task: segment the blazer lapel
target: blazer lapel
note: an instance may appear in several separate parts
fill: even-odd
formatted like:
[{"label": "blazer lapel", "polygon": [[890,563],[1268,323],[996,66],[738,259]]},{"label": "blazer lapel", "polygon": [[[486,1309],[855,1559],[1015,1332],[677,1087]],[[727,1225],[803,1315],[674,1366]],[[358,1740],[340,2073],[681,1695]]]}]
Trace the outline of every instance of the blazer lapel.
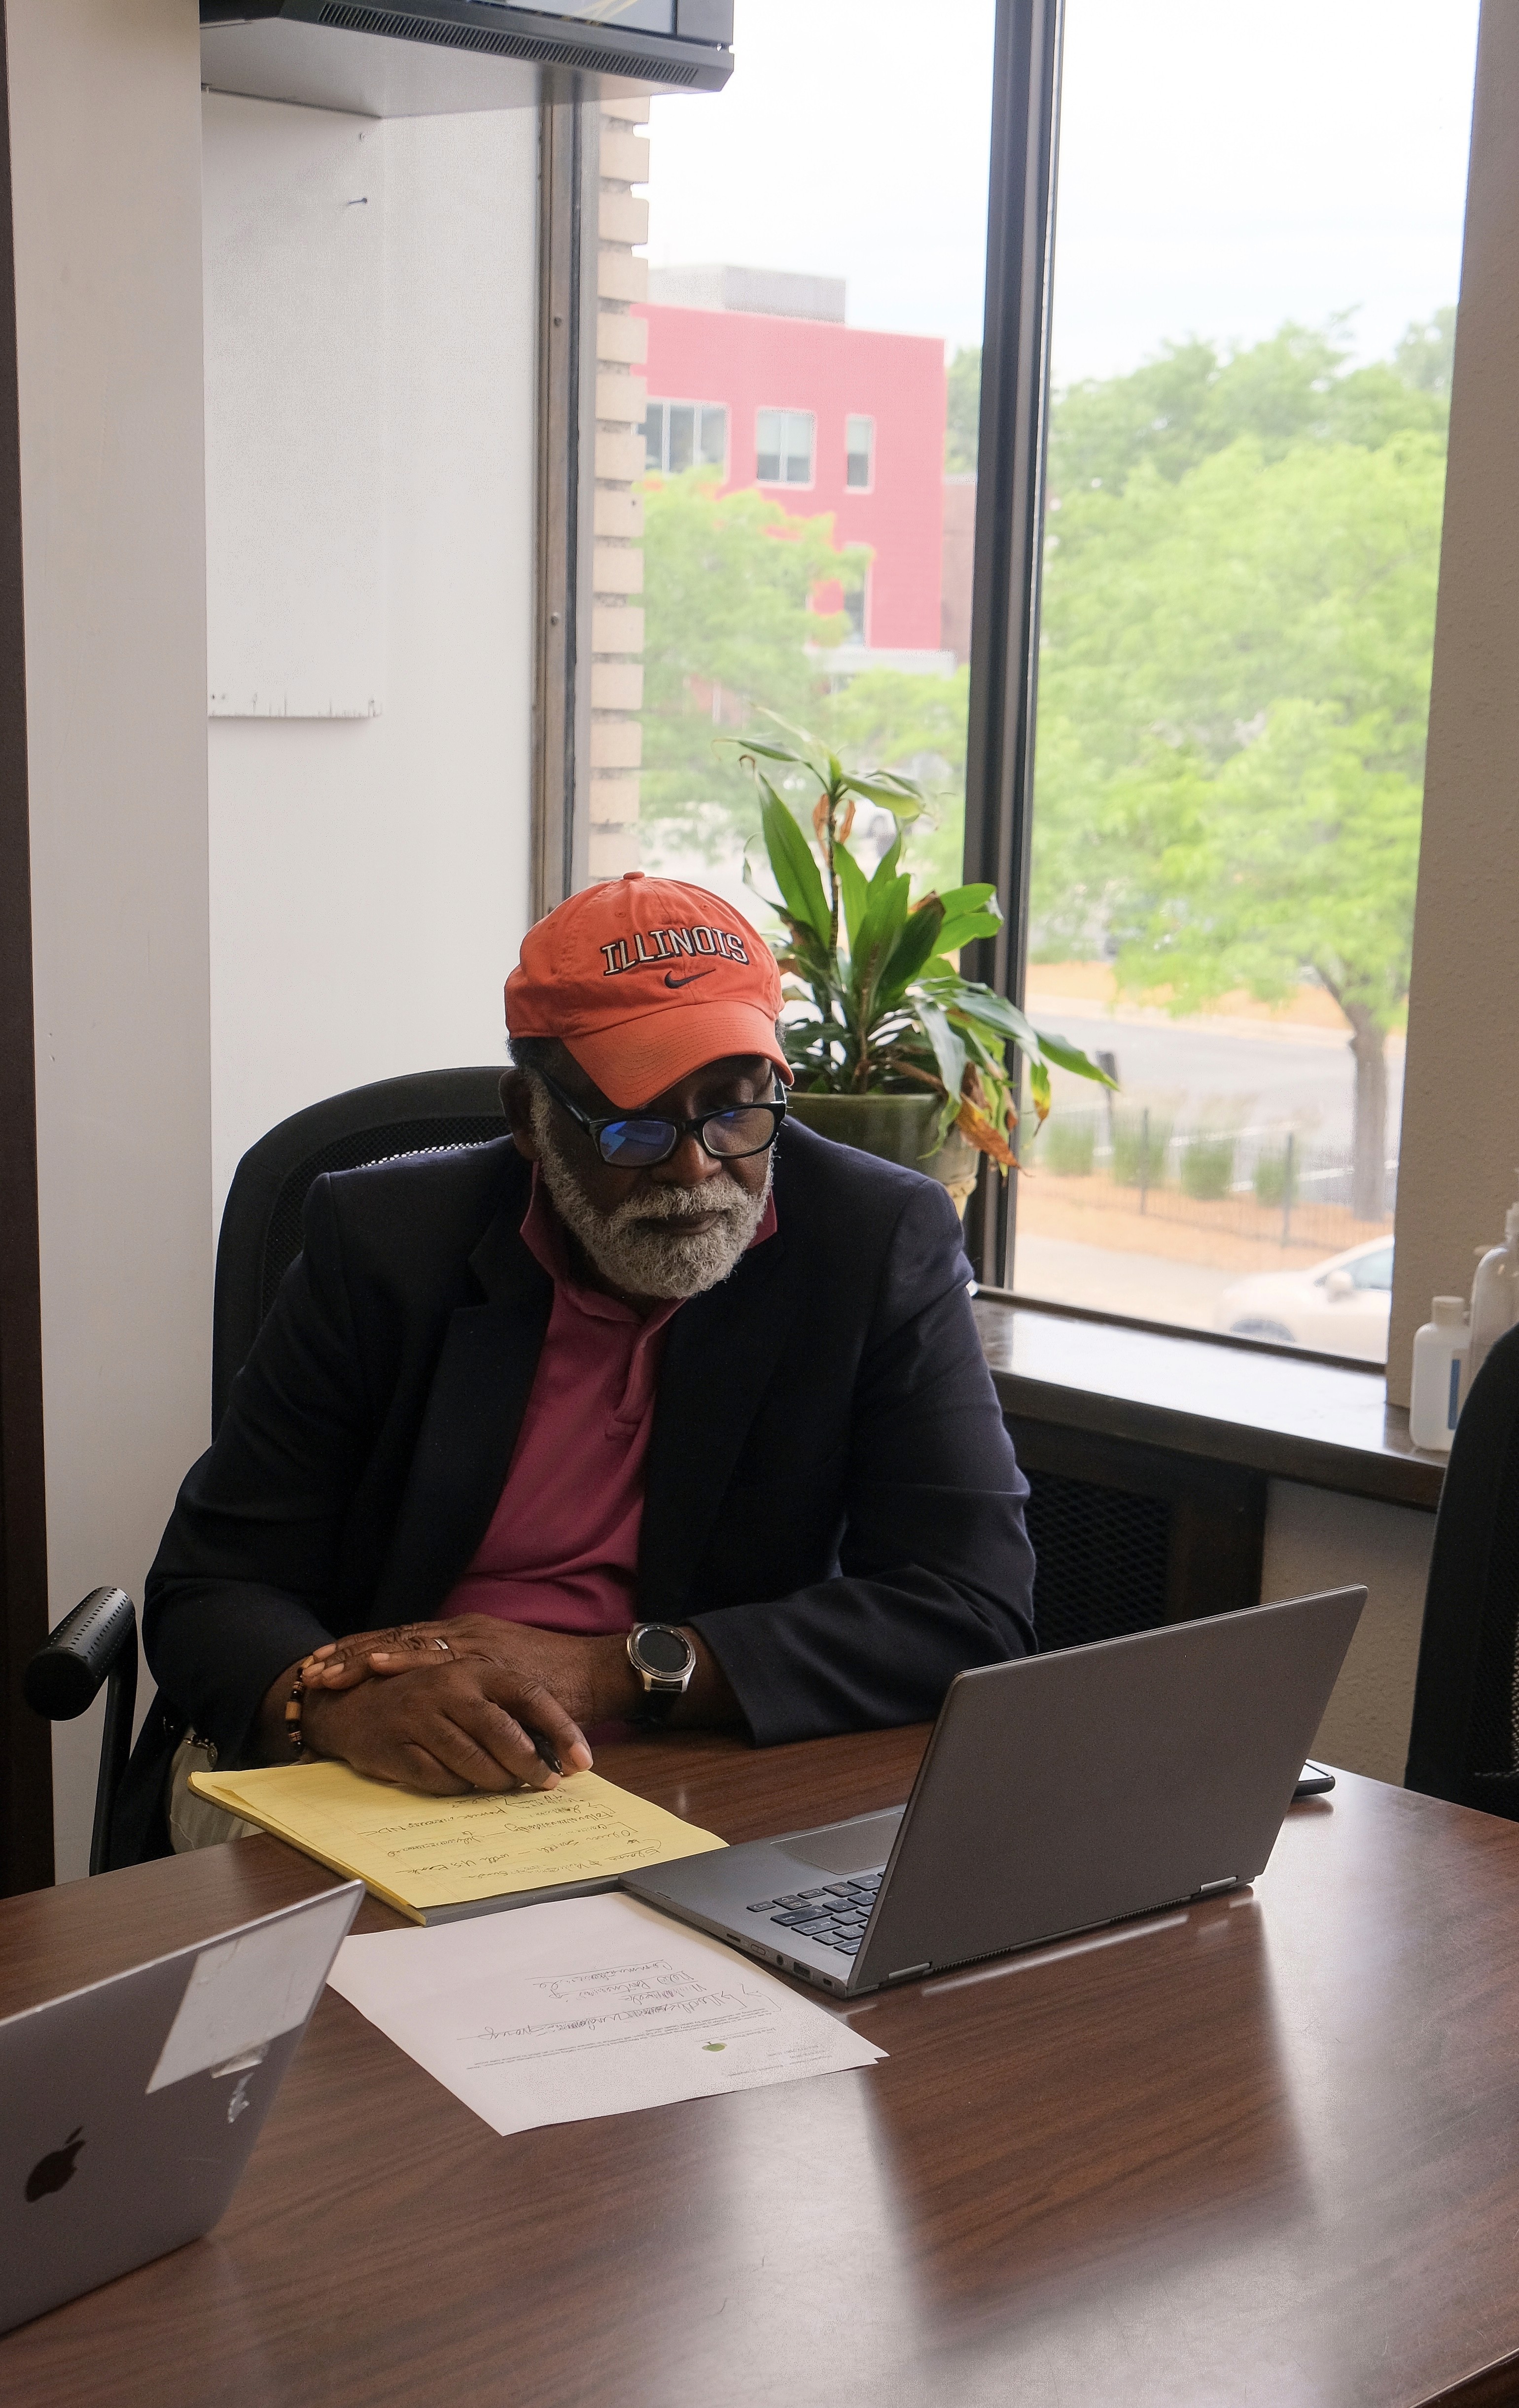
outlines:
[{"label": "blazer lapel", "polygon": [[784,1238],[780,1232],[751,1252],[726,1283],[684,1304],[669,1326],[647,1468],[638,1570],[639,1611],[648,1619],[679,1618],[685,1607],[690,1581],[707,1543],[732,1470],[781,1351],[795,1307],[784,1279]]},{"label": "blazer lapel", "polygon": [[430,1390],[392,1545],[375,1599],[377,1623],[430,1617],[455,1584],[482,1539],[501,1493],[535,1377],[552,1311],[552,1284],[518,1234],[525,1199],[518,1181],[469,1260],[487,1301],[453,1312]]}]

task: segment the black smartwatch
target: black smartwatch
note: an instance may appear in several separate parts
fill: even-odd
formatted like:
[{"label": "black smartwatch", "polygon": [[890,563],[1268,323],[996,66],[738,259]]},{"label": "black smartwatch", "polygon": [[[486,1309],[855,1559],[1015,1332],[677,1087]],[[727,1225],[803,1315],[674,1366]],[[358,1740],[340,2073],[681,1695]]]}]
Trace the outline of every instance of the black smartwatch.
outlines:
[{"label": "black smartwatch", "polygon": [[678,1699],[687,1691],[696,1667],[695,1651],[680,1628],[657,1624],[638,1624],[629,1632],[626,1642],[627,1656],[643,1687],[644,1702],[637,1720],[644,1726],[664,1724]]}]

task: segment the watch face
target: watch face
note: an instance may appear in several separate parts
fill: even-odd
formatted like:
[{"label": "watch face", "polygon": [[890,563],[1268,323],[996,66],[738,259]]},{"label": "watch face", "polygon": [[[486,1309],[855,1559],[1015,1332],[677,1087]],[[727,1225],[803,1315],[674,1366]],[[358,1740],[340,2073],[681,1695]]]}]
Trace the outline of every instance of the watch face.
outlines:
[{"label": "watch face", "polygon": [[638,1634],[637,1644],[638,1656],[650,1670],[660,1675],[678,1676],[685,1672],[691,1661],[692,1652],[687,1641],[674,1629],[652,1626],[643,1627]]}]

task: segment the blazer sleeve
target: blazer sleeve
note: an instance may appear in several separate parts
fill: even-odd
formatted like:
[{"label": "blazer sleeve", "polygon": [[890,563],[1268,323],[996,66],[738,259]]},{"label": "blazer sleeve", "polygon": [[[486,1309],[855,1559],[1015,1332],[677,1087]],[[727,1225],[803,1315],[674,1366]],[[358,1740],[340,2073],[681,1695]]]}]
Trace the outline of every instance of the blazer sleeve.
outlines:
[{"label": "blazer sleeve", "polygon": [[779,1598],[691,1615],[717,1656],[760,1745],[931,1719],[958,1671],[1033,1652],[1033,1553],[1023,1520],[1027,1485],[1016,1463],[971,1312],[958,1217],[943,1188],[924,1181],[902,1211],[891,1238],[855,1385],[838,1574]]},{"label": "blazer sleeve", "polygon": [[144,1649],[160,1688],[200,1734],[214,1742],[222,1766],[241,1761],[261,1700],[281,1670],[332,1636],[324,1616],[335,1591],[344,1525],[372,1442],[372,1419],[347,1290],[329,1180],[322,1176],[310,1188],[304,1212],[304,1251],[288,1271],[232,1394],[218,1439],[186,1476],[145,1588]]}]

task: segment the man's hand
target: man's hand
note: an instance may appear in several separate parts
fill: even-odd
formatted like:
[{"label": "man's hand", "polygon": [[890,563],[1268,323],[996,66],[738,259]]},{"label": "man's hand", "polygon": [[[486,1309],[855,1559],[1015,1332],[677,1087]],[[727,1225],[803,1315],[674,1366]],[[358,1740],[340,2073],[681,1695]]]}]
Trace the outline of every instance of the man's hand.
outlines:
[{"label": "man's hand", "polygon": [[556,1786],[558,1776],[537,1753],[534,1736],[541,1736],[567,1773],[590,1769],[593,1759],[581,1727],[632,1713],[638,1691],[621,1638],[580,1639],[480,1615],[451,1621],[445,1644],[437,1625],[411,1626],[349,1636],[282,1675],[268,1691],[263,1717],[268,1751],[278,1760],[284,1703],[298,1670],[305,1688],[302,1731],[313,1754],[343,1759],[362,1773],[435,1795]]},{"label": "man's hand", "polygon": [[[583,1727],[632,1717],[642,1703],[642,1688],[628,1661],[623,1634],[578,1638],[486,1615],[469,1615],[347,1635],[289,1670],[269,1688],[260,1720],[266,1761],[285,1760],[283,1708],[298,1670],[305,1691],[302,1730],[313,1754],[343,1759],[364,1773],[433,1794],[454,1795],[471,1789],[552,1788],[557,1779],[532,1743],[541,1734],[567,1774],[592,1767]],[[671,1720],[719,1727],[738,1720],[738,1705],[717,1661],[695,1630],[687,1628],[698,1663],[690,1689]]]}]

